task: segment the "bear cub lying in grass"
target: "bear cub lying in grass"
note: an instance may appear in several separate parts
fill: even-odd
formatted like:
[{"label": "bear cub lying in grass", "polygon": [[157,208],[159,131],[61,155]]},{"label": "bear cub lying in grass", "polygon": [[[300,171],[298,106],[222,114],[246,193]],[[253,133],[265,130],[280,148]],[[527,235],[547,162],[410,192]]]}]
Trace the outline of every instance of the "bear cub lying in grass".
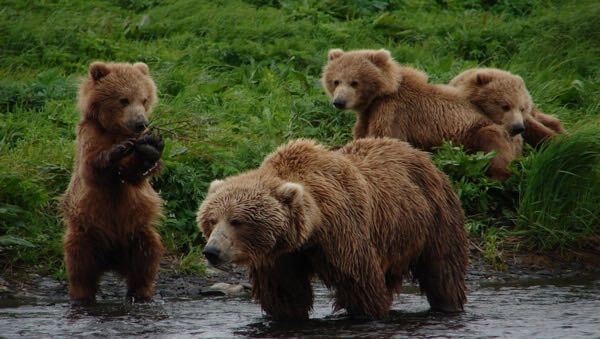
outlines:
[{"label": "bear cub lying in grass", "polygon": [[335,107],[355,111],[357,118],[353,133],[355,139],[369,137],[391,137],[406,141],[416,147],[426,150],[439,146],[446,140],[465,147],[469,151],[497,152],[489,165],[488,174],[492,179],[505,180],[512,174],[509,168],[509,163],[520,155],[520,147],[515,147],[513,136],[503,126],[497,125],[468,100],[453,86],[432,84],[428,82],[428,77],[424,73],[409,67],[399,65],[391,56],[388,50],[361,50],[345,52],[339,49],[331,49],[328,54],[328,61],[324,68],[322,80],[325,89]]},{"label": "bear cub lying in grass", "polygon": [[523,130],[523,137],[526,142],[535,147],[557,135],[565,132],[559,120],[541,112],[534,106],[529,93],[522,78],[509,72],[492,68],[473,68],[462,72],[450,81],[449,85],[456,87],[464,97],[476,106],[487,116],[497,124],[505,126],[508,132],[514,135]]}]

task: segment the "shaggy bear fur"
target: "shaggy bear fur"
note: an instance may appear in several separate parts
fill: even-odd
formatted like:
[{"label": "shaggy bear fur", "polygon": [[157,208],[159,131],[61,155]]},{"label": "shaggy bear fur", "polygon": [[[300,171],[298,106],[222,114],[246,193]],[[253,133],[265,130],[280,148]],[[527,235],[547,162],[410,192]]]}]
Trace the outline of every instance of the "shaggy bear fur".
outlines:
[{"label": "shaggy bear fur", "polygon": [[322,80],[327,93],[331,97],[333,105],[340,109],[348,109],[356,112],[357,121],[354,127],[354,138],[375,137],[392,137],[407,141],[417,147],[427,150],[440,145],[446,140],[463,146],[469,151],[496,151],[496,155],[492,160],[487,174],[494,179],[505,180],[510,176],[509,163],[520,155],[515,149],[511,135],[484,115],[452,86],[429,84],[427,75],[414,69],[401,66],[393,60],[388,50],[362,50],[346,52],[339,49],[334,49],[329,51],[327,64],[324,68]]},{"label": "shaggy bear fur", "polygon": [[163,144],[159,136],[145,132],[150,111],[156,101],[156,89],[145,64],[108,64],[97,62],[90,65],[89,75],[79,88],[79,108],[82,115],[76,131],[77,137],[77,149],[72,178],[62,201],[62,211],[67,229],[64,239],[64,251],[70,298],[78,303],[94,301],[99,279],[104,271],[113,270],[126,277],[128,288],[127,296],[137,301],[150,300],[154,293],[154,282],[163,248],[160,238],[153,226],[161,214],[161,200],[149,183],[148,177],[159,170]]},{"label": "shaggy bear fur", "polygon": [[524,128],[523,137],[525,141],[535,147],[544,141],[552,138],[557,134],[564,132],[559,120],[553,117],[540,112],[534,106],[529,93],[522,78],[509,72],[491,68],[475,68],[464,71],[450,81],[449,85],[456,87],[464,97],[478,107],[482,112],[496,123],[504,126],[511,134],[515,135]]},{"label": "shaggy bear fur", "polygon": [[253,294],[267,314],[277,319],[306,319],[313,303],[311,280],[315,275],[334,291],[335,309],[345,309],[351,314],[381,318],[387,315],[395,292],[400,293],[403,278],[411,274],[427,297],[432,309],[452,312],[461,311],[466,300],[464,279],[468,258],[464,218],[460,203],[445,175],[433,165],[428,154],[410,147],[407,143],[387,138],[368,138],[355,141],[336,151],[330,151],[310,140],[297,140],[282,146],[266,158],[258,169],[212,183],[206,198],[199,208],[197,221],[207,241],[204,253],[211,264],[221,268],[233,263],[248,266],[253,287]]}]

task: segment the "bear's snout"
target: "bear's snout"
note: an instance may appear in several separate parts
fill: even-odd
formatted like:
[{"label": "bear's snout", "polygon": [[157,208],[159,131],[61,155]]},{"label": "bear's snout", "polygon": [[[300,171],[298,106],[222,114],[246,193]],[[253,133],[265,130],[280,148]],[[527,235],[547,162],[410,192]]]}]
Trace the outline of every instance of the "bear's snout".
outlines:
[{"label": "bear's snout", "polygon": [[142,116],[143,117],[138,117],[130,121],[129,125],[131,130],[137,133],[141,133],[142,132],[149,126],[149,122],[146,118]]},{"label": "bear's snout", "polygon": [[220,256],[221,251],[218,247],[210,245],[207,245],[202,252],[211,265],[216,266],[218,266],[221,261]]},{"label": "bear's snout", "polygon": [[510,132],[511,136],[515,136],[524,132],[525,131],[525,127],[522,121],[511,126]]},{"label": "bear's snout", "polygon": [[139,121],[135,123],[134,127],[136,132],[141,132],[145,130],[148,126],[149,125],[148,121],[144,120],[143,121]]},{"label": "bear's snout", "polygon": [[344,109],[346,106],[346,101],[342,99],[338,98],[333,101],[333,105],[338,109]]}]

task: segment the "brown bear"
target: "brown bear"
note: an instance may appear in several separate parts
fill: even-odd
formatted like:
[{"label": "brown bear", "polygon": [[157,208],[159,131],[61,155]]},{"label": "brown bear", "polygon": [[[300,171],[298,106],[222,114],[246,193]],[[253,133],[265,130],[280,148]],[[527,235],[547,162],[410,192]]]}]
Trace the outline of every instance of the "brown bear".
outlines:
[{"label": "brown bear", "polygon": [[296,140],[282,146],[266,158],[258,169],[211,183],[206,197],[199,209],[197,221],[207,241],[203,253],[213,266],[225,267],[232,263],[247,265],[253,286],[253,294],[267,314],[276,319],[306,319],[314,301],[311,280],[315,275],[334,291],[335,309],[344,309],[350,314],[382,318],[388,314],[394,293],[400,292],[403,279],[409,274],[417,280],[433,309],[450,312],[461,311],[466,300],[464,279],[468,260],[464,217],[459,200],[449,184],[447,177],[434,166],[428,154],[413,148],[405,142],[388,138],[367,138],[354,141],[335,151],[328,150],[310,140]]},{"label": "brown bear", "polygon": [[128,287],[127,296],[137,302],[151,299],[154,293],[154,283],[163,249],[161,240],[154,227],[161,214],[161,199],[149,183],[149,176],[158,172],[161,166],[160,159],[164,145],[162,139],[156,134],[147,133],[148,116],[156,100],[156,88],[145,63],[128,64],[95,62],[89,66],[89,75],[79,87],[79,106],[81,118],[76,130],[76,156],[71,181],[62,199],[62,211],[67,230],[64,239],[64,255],[69,284],[69,295],[73,302],[90,302],[94,300],[100,276],[106,271],[115,271],[126,278]]},{"label": "brown bear", "polygon": [[498,180],[506,180],[511,174],[508,164],[521,154],[514,146],[511,135],[484,115],[452,86],[429,84],[427,75],[414,69],[402,66],[395,62],[387,50],[361,50],[346,52],[339,49],[329,50],[328,62],[324,68],[322,80],[325,89],[337,109],[348,109],[356,112],[357,118],[353,133],[355,139],[367,137],[393,137],[406,141],[419,148],[428,150],[440,145],[446,140],[464,146],[467,151],[497,151],[488,168],[488,176]]},{"label": "brown bear", "polygon": [[524,129],[523,136],[525,141],[535,147],[543,142],[552,138],[556,135],[564,132],[559,120],[538,110],[534,105],[530,95],[522,78],[509,72],[492,68],[472,68],[461,73],[450,81],[449,85],[456,87],[464,97],[478,107],[482,112],[496,123],[504,126],[513,135]]}]

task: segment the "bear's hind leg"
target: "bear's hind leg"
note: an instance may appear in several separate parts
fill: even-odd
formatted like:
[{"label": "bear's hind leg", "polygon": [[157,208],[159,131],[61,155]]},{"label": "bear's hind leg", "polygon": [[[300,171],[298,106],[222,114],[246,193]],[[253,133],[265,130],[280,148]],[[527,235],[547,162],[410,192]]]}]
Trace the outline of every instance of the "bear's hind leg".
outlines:
[{"label": "bear's hind leg", "polygon": [[94,249],[91,242],[86,239],[83,234],[77,233],[67,232],[64,244],[64,248],[65,264],[68,278],[69,288],[69,295],[72,302],[79,303],[90,303],[94,301],[98,287],[98,283],[103,269],[100,265],[97,258],[94,254]]},{"label": "bear's hind leg", "polygon": [[373,276],[371,281],[367,282],[359,282],[351,278],[336,282],[335,300],[334,307],[335,310],[345,309],[349,315],[356,316],[367,316],[376,319],[381,319],[387,316],[393,300],[393,290],[386,287],[383,277],[380,279]]},{"label": "bear's hind leg", "polygon": [[370,247],[366,246],[356,251],[353,260],[355,271],[335,271],[327,279],[335,289],[335,301],[334,306],[335,310],[346,309],[350,315],[371,317],[376,319],[380,319],[387,316],[393,300],[393,294],[394,288],[390,288],[386,283],[386,278],[375,250]]},{"label": "bear's hind leg", "polygon": [[432,310],[444,312],[459,312],[463,311],[463,306],[466,301],[466,286],[464,281],[468,259],[466,248],[463,243],[441,242],[438,241],[434,248],[423,254],[417,263],[412,268],[413,276],[418,280],[421,291],[425,293]]},{"label": "bear's hind leg", "polygon": [[159,235],[153,230],[144,230],[134,234],[130,245],[127,265],[124,269],[128,287],[127,297],[135,302],[142,302],[151,301],[154,294],[155,279],[159,269],[160,261],[163,251],[163,247]]}]

